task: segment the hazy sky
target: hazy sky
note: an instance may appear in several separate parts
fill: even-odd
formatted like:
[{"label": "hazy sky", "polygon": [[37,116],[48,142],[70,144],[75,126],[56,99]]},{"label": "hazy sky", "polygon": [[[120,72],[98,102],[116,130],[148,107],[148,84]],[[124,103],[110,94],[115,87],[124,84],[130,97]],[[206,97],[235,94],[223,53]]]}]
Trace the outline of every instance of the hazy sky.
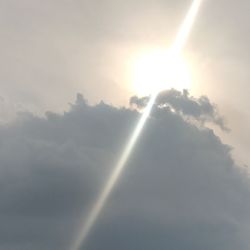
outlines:
[{"label": "hazy sky", "polygon": [[[10,124],[0,127],[0,185],[2,189],[0,203],[0,249],[21,250],[38,249],[44,250],[68,249],[77,230],[79,217],[88,208],[120,153],[139,116],[138,112],[129,110],[129,101],[131,96],[137,95],[131,82],[131,65],[135,57],[144,50],[171,46],[180,25],[190,5],[189,0],[5,0],[0,0],[0,117],[2,123],[12,120]],[[250,124],[249,96],[250,90],[249,52],[250,36],[250,0],[204,0],[190,38],[183,53],[192,73],[192,86],[189,91],[194,98],[175,95],[166,101],[177,113],[156,108],[142,140],[129,166],[121,185],[108,206],[88,249],[164,249],[168,247],[174,250],[191,249],[248,250],[250,245],[248,234],[250,217],[249,183],[245,173],[241,173],[241,166],[250,164],[249,150],[250,138],[248,131]],[[82,93],[91,105],[86,104],[79,96],[75,104],[76,93]],[[103,99],[107,104],[97,105]],[[199,99],[204,94],[208,99]],[[224,130],[224,126],[232,131]],[[127,109],[119,108],[126,105]]]},{"label": "hazy sky", "polygon": [[[102,100],[119,105],[127,105],[129,97],[135,93],[129,78],[130,70],[130,60],[144,48],[167,47],[171,45],[181,22],[190,4],[190,0],[160,1],[141,0],[135,1],[113,1],[55,0],[51,1],[27,0],[22,1],[12,0],[1,0],[0,5],[0,34],[1,42],[0,53],[1,107],[2,119],[13,114],[17,110],[29,110],[40,113],[46,110],[62,111],[68,108],[67,104],[73,100],[76,92],[82,92],[92,103]],[[249,79],[249,63],[248,48],[250,36],[248,36],[250,3],[246,0],[235,1],[227,0],[205,0],[189,41],[184,52],[186,58],[191,66],[193,75],[193,85],[191,92],[197,95],[205,94],[218,105],[232,130],[228,143],[234,144],[243,163],[249,163],[248,150],[250,143],[250,138],[246,133],[250,120],[250,113],[248,107]]]}]

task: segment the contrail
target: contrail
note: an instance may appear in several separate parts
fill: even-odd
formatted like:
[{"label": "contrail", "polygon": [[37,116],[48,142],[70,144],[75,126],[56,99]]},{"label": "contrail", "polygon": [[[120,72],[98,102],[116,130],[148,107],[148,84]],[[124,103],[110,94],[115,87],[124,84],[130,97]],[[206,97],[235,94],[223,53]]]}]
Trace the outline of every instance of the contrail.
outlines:
[{"label": "contrail", "polygon": [[[104,188],[101,192],[89,215],[84,223],[82,228],[79,233],[76,240],[70,250],[78,250],[85,241],[97,219],[119,178],[125,166],[130,155],[134,148],[149,115],[151,111],[158,93],[154,93],[151,97],[131,137],[128,142],[120,159],[118,163],[111,174]],[[193,0],[193,2],[182,25],[181,26],[175,41],[172,48],[175,55],[179,55],[181,53],[191,31],[193,25],[198,13],[201,4],[203,0]]]}]

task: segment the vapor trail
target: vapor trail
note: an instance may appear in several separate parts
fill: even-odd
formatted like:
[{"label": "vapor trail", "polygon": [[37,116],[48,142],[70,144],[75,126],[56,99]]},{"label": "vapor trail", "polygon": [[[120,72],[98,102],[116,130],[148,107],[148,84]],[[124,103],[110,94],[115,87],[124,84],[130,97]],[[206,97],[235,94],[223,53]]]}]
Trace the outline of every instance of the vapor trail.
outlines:
[{"label": "vapor trail", "polygon": [[[82,228],[78,235],[78,236],[71,249],[74,250],[78,250],[85,241],[97,219],[119,178],[125,166],[130,155],[134,148],[144,126],[146,121],[149,116],[153,106],[158,93],[154,93],[151,97],[130,139],[127,144],[121,157],[119,161],[108,180],[104,188],[101,192],[96,202],[89,215],[84,223]],[[177,55],[180,54],[187,40],[194,22],[198,13],[201,4],[203,0],[193,0],[191,7],[187,14],[187,15],[180,29],[174,44],[173,45],[173,53]]]}]

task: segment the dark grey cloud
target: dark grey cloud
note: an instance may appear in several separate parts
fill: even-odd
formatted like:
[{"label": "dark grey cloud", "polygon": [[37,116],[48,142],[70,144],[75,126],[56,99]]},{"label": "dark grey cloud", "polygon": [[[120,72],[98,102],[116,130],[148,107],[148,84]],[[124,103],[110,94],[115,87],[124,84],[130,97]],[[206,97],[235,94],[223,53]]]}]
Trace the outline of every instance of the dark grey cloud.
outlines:
[{"label": "dark grey cloud", "polygon": [[[150,250],[155,248],[177,250],[187,249],[232,250],[248,250],[250,245],[248,234],[250,218],[249,181],[245,173],[232,161],[230,147],[222,143],[212,130],[205,127],[198,127],[188,122],[179,112],[173,112],[169,109],[156,106],[151,115],[122,177],[83,249],[95,250],[104,249],[116,250],[141,249]],[[127,140],[140,116],[140,112],[124,108],[117,108],[102,102],[94,107],[90,105],[79,94],[75,103],[71,104],[70,110],[61,115],[49,111],[43,119],[30,113],[20,113],[15,121],[0,128],[0,249],[21,250],[68,250],[80,227],[83,219],[87,214],[114,165],[117,161]],[[203,98],[196,99],[203,108]],[[205,106],[210,102],[205,98]],[[193,118],[199,119],[198,115]]]},{"label": "dark grey cloud", "polygon": [[[195,98],[189,94],[188,90],[179,91],[174,89],[170,90],[162,91],[158,96],[156,101],[156,105],[160,108],[169,108],[176,112],[185,116],[194,118],[196,121],[207,122],[212,122],[219,126],[221,129],[229,131],[225,124],[223,117],[219,113],[216,106],[210,102],[207,96],[202,96],[198,98]],[[140,109],[145,107],[150,97],[141,97],[133,96],[130,100],[130,105],[136,105]]]}]

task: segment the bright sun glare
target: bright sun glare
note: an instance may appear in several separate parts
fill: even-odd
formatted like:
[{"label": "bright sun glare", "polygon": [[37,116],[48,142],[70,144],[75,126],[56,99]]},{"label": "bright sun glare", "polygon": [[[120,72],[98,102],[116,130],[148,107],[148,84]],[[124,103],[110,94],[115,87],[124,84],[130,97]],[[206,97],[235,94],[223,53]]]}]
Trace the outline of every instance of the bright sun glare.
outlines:
[{"label": "bright sun glare", "polygon": [[142,95],[147,95],[159,92],[166,89],[173,88],[180,90],[189,89],[191,84],[191,76],[189,72],[188,65],[181,56],[174,53],[170,50],[159,49],[155,49],[144,53],[138,56],[134,61],[132,68],[132,79],[134,90],[137,94]]},{"label": "bright sun glare", "polygon": [[150,94],[151,97],[143,113],[118,162],[111,174],[106,184],[100,193],[97,200],[92,208],[77,237],[72,246],[71,250],[79,249],[86,239],[106,203],[124,168],[133,150],[152,109],[158,93],[162,90],[172,87],[178,89],[188,88],[191,83],[187,67],[180,55],[189,35],[194,22],[197,16],[202,0],[193,0],[191,7],[181,27],[174,44],[172,52],[164,50],[160,50],[147,53],[135,61],[134,70],[134,83],[138,94]]}]

